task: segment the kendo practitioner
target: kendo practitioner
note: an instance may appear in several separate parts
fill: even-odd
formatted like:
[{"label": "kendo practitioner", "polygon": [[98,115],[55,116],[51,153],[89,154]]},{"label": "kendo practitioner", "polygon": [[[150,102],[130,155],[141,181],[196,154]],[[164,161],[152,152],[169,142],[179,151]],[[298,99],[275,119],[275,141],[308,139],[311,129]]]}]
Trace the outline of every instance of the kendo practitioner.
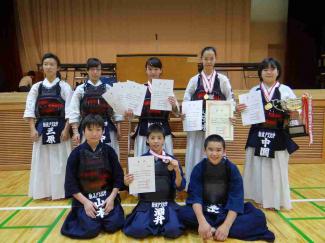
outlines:
[{"label": "kendo practitioner", "polygon": [[187,138],[185,162],[187,183],[189,183],[190,176],[193,168],[204,156],[204,150],[203,146],[205,137],[205,115],[206,101],[211,100],[217,100],[230,101],[234,102],[232,89],[228,77],[220,73],[217,73],[214,68],[217,58],[217,50],[213,47],[204,47],[201,52],[201,60],[203,69],[197,74],[190,79],[184,94],[183,101],[192,101],[203,100],[202,114],[203,118],[202,124],[204,128],[200,131],[191,131],[187,132]]},{"label": "kendo practitioner", "polygon": [[[281,64],[275,59],[271,57],[263,60],[258,67],[258,75],[260,79],[260,84],[254,87],[249,91],[261,95],[262,99],[265,117],[265,122],[252,125],[249,132],[246,144],[246,156],[243,177],[244,181],[245,199],[254,200],[259,207],[271,210],[279,210],[283,209],[288,210],[292,208],[290,196],[288,169],[290,154],[296,151],[299,147],[292,139],[285,126],[293,122],[298,122],[299,116],[299,111],[287,111],[283,110],[280,100],[295,99],[296,96],[290,87],[280,83],[279,79],[281,76]],[[246,110],[245,104],[239,104],[240,111]]]},{"label": "kendo practitioner", "polygon": [[[172,156],[163,150],[164,138],[165,137],[163,128],[160,125],[154,124],[148,128],[147,139],[149,146],[149,151],[142,156],[148,156],[153,155],[155,158],[155,179],[156,191],[149,193],[142,193],[138,194],[139,202],[130,215],[127,216],[123,231],[127,235],[136,238],[144,238],[151,235],[154,236],[163,236],[169,238],[176,238],[182,235],[184,230],[184,226],[180,221],[178,211],[179,207],[175,200],[176,194],[176,190],[181,191],[184,189],[186,183],[185,180],[180,163]],[[133,174],[127,174],[124,179],[124,183],[128,186],[133,180]]]},{"label": "kendo practitioner", "polygon": [[110,146],[100,141],[101,139],[104,127],[104,120],[98,115],[90,114],[83,119],[82,128],[86,141],[74,149],[69,156],[66,171],[65,187],[66,197],[72,197],[72,209],[68,215],[61,229],[61,233],[66,236],[73,238],[92,238],[97,236],[101,230],[110,233],[116,232],[124,226],[124,212],[120,203],[119,190],[123,185],[123,171],[121,167],[116,153]]},{"label": "kendo practitioner", "polygon": [[79,125],[88,114],[99,114],[104,120],[104,133],[101,141],[110,145],[116,152],[119,157],[119,146],[118,142],[120,134],[120,123],[123,119],[124,116],[114,113],[113,109],[105,100],[102,96],[111,86],[108,84],[100,81],[102,64],[100,60],[96,58],[89,58],[87,61],[87,69],[88,79],[82,84],[77,87],[73,95],[71,100],[69,120],[73,130],[73,140],[75,144],[79,144],[82,139],[82,134]]},{"label": "kendo practitioner", "polygon": [[225,241],[228,237],[243,240],[259,240],[274,241],[275,237],[273,233],[267,229],[265,214],[260,210],[256,208],[250,203],[244,203],[243,183],[240,173],[235,164],[223,156],[225,151],[225,141],[220,135],[210,135],[205,139],[204,146],[207,158],[205,158],[195,166],[192,172],[188,190],[188,197],[186,201],[186,205],[179,210],[179,217],[186,226],[190,228],[197,229],[200,236],[204,239],[214,239],[220,241]]},{"label": "kendo practitioner", "polygon": [[[162,72],[162,64],[160,59],[156,57],[150,57],[146,62],[145,66],[145,70],[148,80],[146,84],[147,90],[144,101],[141,115],[139,118],[139,122],[133,135],[132,138],[135,139],[134,146],[134,156],[140,156],[148,151],[147,140],[146,134],[147,136],[148,127],[152,124],[157,124],[161,125],[164,129],[165,134],[165,138],[164,149],[168,154],[173,155],[173,149],[172,132],[169,123],[169,119],[170,111],[154,110],[150,109],[151,100],[152,84],[152,79],[160,79]],[[172,112],[178,116],[179,110],[179,106],[175,95],[168,97],[168,100],[172,106]],[[133,116],[133,111],[129,111],[128,116]]]},{"label": "kendo practitioner", "polygon": [[65,170],[68,157],[71,151],[71,143],[69,131],[68,112],[69,102],[71,98],[72,92],[71,88],[68,83],[62,80],[59,72],[60,62],[59,58],[52,53],[45,53],[42,59],[42,68],[44,73],[45,79],[34,84],[28,94],[26,102],[26,108],[24,114],[24,118],[29,122],[30,134],[33,144],[29,190],[28,195],[34,199],[38,199],[45,198],[54,200],[64,198],[65,194],[64,189]]}]

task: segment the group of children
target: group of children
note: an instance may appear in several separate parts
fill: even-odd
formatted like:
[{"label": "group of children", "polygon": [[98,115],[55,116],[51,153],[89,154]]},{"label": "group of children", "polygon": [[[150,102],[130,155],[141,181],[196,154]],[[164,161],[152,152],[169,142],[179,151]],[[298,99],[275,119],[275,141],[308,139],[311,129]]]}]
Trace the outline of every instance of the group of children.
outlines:
[{"label": "group of children", "polygon": [[[101,61],[95,58],[88,59],[87,64],[88,79],[73,92],[68,84],[60,80],[58,73],[60,62],[57,56],[49,52],[42,58],[42,63],[45,79],[33,85],[28,95],[24,116],[29,122],[33,144],[32,166],[30,180],[29,195],[35,199],[45,198],[56,199],[67,197],[73,197],[72,209],[62,227],[62,234],[74,238],[93,238],[103,229],[108,232],[115,232],[121,228],[126,235],[137,238],[143,238],[150,235],[160,235],[170,238],[175,238],[183,234],[185,228],[196,228],[203,239],[225,240],[228,236],[244,240],[259,240],[274,241],[274,234],[267,229],[265,214],[250,203],[244,203],[244,198],[254,200],[260,207],[275,209],[291,209],[288,176],[288,166],[289,154],[295,151],[298,147],[284,130],[284,124],[291,114],[280,112],[269,104],[274,99],[282,99],[296,97],[290,88],[278,82],[281,72],[280,64],[274,58],[267,58],[257,67],[261,83],[251,91],[260,90],[265,110],[266,122],[251,126],[246,146],[246,160],[244,170],[244,183],[236,166],[225,155],[225,143],[222,137],[215,135],[204,138],[204,131],[188,132],[185,165],[186,170],[185,177],[179,163],[173,154],[172,132],[168,122],[170,112],[150,109],[152,79],[159,78],[162,73],[162,62],[154,57],[148,59],[145,65],[145,70],[148,78],[147,89],[142,112],[134,135],[135,143],[135,156],[153,155],[155,159],[155,170],[156,192],[138,194],[139,202],[130,215],[125,218],[118,191],[126,189],[133,179],[133,175],[124,174],[119,162],[119,152],[120,122],[124,119],[123,115],[133,117],[133,112],[129,111],[124,114],[117,114],[101,95],[112,86],[101,82]],[[203,71],[191,78],[184,94],[184,100],[203,100],[203,118],[206,100],[229,100],[235,102],[229,79],[214,70],[217,54],[214,47],[205,47],[201,53]],[[186,187],[188,196],[186,206],[180,207],[175,201],[176,191],[183,191]],[[177,100],[174,95],[168,98],[176,115],[182,116]],[[70,126],[72,130],[72,139],[78,146],[71,153]],[[239,103],[235,108],[239,113],[247,107]]]},{"label": "group of children", "polygon": [[189,184],[186,206],[180,206],[175,202],[176,192],[184,190],[186,183],[180,163],[171,155],[164,151],[165,135],[163,127],[157,124],[151,125],[148,129],[146,139],[150,150],[142,156],[154,155],[155,161],[155,176],[156,192],[138,194],[139,202],[131,213],[125,218],[118,191],[133,182],[133,174],[123,175],[123,171],[119,163],[116,152],[108,145],[100,141],[104,128],[104,120],[98,115],[89,114],[83,121],[82,128],[86,141],[71,152],[68,160],[65,185],[66,197],[73,197],[72,208],[61,229],[62,234],[72,238],[92,238],[98,235],[102,229],[110,234],[121,229],[128,236],[136,238],[144,238],[148,236],[163,236],[169,238],[176,238],[182,235],[186,228],[197,229],[203,239],[214,239],[222,241],[229,237],[245,240],[257,240],[274,241],[275,237],[273,233],[267,229],[265,214],[250,203],[244,203],[242,178],[236,166],[223,156],[225,151],[225,142],[220,135],[211,135],[205,139],[204,146],[207,157],[202,160],[194,167]]}]

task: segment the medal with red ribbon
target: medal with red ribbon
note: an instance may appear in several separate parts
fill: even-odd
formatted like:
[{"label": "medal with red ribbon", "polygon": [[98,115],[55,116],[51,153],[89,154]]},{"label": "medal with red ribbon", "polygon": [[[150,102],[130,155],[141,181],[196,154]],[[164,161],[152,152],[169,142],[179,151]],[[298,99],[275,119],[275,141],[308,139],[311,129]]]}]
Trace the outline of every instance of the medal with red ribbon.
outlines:
[{"label": "medal with red ribbon", "polygon": [[171,164],[169,162],[173,160],[175,160],[170,156],[166,155],[166,154],[164,150],[162,151],[162,155],[160,155],[156,153],[150,149],[149,153],[153,155],[155,157],[161,159],[164,163],[168,164],[168,170],[171,170],[169,171],[173,170],[173,168]]},{"label": "medal with red ribbon", "polygon": [[260,84],[260,88],[266,101],[267,102],[265,106],[264,105],[265,110],[270,110],[273,106],[271,102],[269,101],[271,101],[275,91],[275,88],[279,87],[280,83],[279,82],[275,82],[271,87],[269,90],[265,87],[264,83],[263,82]]},{"label": "medal with red ribbon", "polygon": [[209,99],[209,94],[212,93],[215,80],[216,75],[216,71],[214,70],[212,74],[208,77],[204,72],[203,70],[201,73],[203,84],[204,89],[206,93],[206,95],[204,97],[205,100]]}]

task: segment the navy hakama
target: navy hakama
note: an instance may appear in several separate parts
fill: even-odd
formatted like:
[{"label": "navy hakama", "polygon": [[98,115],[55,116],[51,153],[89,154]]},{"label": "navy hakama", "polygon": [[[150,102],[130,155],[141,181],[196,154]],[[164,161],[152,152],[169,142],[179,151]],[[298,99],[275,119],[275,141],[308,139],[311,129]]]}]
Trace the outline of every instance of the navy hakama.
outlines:
[{"label": "navy hakama", "polygon": [[80,192],[97,206],[96,218],[92,218],[87,215],[84,206],[77,199],[73,198],[72,209],[68,215],[61,229],[61,233],[66,236],[73,238],[91,238],[95,237],[103,230],[109,233],[115,232],[122,228],[124,224],[124,212],[121,206],[119,195],[117,195],[114,201],[114,208],[107,214],[104,213],[105,202],[114,188],[122,188],[124,175],[118,160],[117,155],[113,148],[108,145],[100,142],[94,152],[86,141],[85,142],[74,149],[70,155],[67,164],[65,185],[66,197],[70,197]]},{"label": "navy hakama", "polygon": [[[156,192],[150,193],[139,193],[139,202],[132,212],[132,213],[127,216],[123,231],[127,235],[136,238],[144,238],[151,235],[154,236],[163,236],[169,238],[176,238],[182,235],[185,227],[179,219],[179,205],[175,202],[176,190],[180,191],[185,188],[186,182],[180,164],[179,167],[182,178],[180,187],[176,187],[175,180],[176,176],[174,170],[170,172],[167,168],[168,164],[165,163],[160,159],[155,160]],[[152,155],[148,152],[142,156]],[[168,156],[172,157],[171,155],[167,154]]]},{"label": "navy hakama", "polygon": [[77,238],[86,239],[95,237],[103,230],[108,233],[113,233],[119,230],[123,227],[124,223],[124,212],[118,199],[116,199],[114,203],[114,208],[106,215],[102,218],[97,216],[95,219],[89,217],[86,213],[83,205],[75,199],[73,199],[72,207],[72,211],[68,215],[62,227],[61,232],[62,234],[72,238]]},{"label": "navy hakama", "polygon": [[[126,235],[136,238],[144,238],[151,235],[156,236],[163,236],[169,238],[176,238],[182,235],[185,228],[183,224],[179,219],[179,205],[173,201],[169,202],[159,202],[162,204],[167,203],[166,207],[153,207],[151,202],[141,202],[141,200],[131,214],[127,216],[125,224],[123,231]],[[155,216],[155,208],[157,208],[156,212],[157,211],[161,211],[160,208],[163,208],[164,214],[159,217],[159,215]]]},{"label": "navy hakama", "polygon": [[199,225],[196,216],[192,207],[193,204],[197,203],[202,205],[203,213],[208,223],[213,227],[218,228],[225,220],[229,210],[236,212],[237,216],[229,231],[229,237],[244,240],[259,240],[274,241],[275,237],[273,233],[268,230],[264,213],[260,210],[256,208],[250,203],[244,203],[243,196],[243,187],[242,178],[239,171],[236,166],[226,158],[223,158],[219,164],[213,166],[218,166],[225,165],[227,177],[226,195],[224,203],[220,204],[211,204],[206,201],[203,196],[204,192],[203,186],[205,178],[204,175],[207,164],[210,163],[207,159],[203,159],[200,163],[195,166],[192,173],[188,191],[189,196],[186,202],[187,205],[179,209],[179,217],[187,227],[197,229]]}]

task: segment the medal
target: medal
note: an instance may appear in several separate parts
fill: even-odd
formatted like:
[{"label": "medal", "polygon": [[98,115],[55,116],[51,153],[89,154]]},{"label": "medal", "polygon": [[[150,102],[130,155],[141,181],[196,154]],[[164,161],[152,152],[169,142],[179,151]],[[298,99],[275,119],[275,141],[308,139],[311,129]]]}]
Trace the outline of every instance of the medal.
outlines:
[{"label": "medal", "polygon": [[160,159],[165,163],[168,164],[167,167],[168,170],[171,171],[173,170],[173,167],[171,163],[169,162],[173,160],[173,158],[169,156],[166,155],[165,151],[162,151],[162,155],[159,155],[150,149],[150,151],[149,152],[154,156]]},{"label": "medal", "polygon": [[204,97],[205,100],[208,100],[209,99],[209,95],[207,94],[205,94]]},{"label": "medal", "polygon": [[173,170],[173,166],[171,164],[169,160],[169,162],[167,168],[170,172],[171,171]]},{"label": "medal", "polygon": [[272,87],[271,87],[268,92],[268,90],[265,86],[263,82],[260,84],[260,88],[263,94],[265,99],[267,102],[271,101],[276,88],[280,86],[281,85],[277,82],[274,83]]},{"label": "medal", "polygon": [[265,110],[270,110],[273,106],[271,102],[269,102],[264,106]]},{"label": "medal", "polygon": [[[201,73],[201,75],[204,89],[206,93],[207,96],[209,94],[207,93],[212,93],[215,80],[215,78],[217,74],[215,70],[214,70],[212,74],[211,74],[209,78],[208,78],[204,72],[203,70]],[[206,99],[208,99],[208,96],[207,98],[203,97]]]}]

